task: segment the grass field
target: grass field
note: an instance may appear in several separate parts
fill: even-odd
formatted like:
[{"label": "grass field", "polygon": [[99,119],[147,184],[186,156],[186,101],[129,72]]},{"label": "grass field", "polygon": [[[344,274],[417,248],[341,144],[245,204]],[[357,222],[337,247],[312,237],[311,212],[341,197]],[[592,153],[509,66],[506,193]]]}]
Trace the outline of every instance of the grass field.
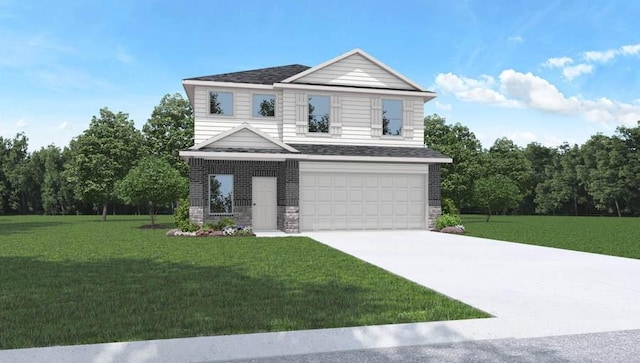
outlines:
[{"label": "grass field", "polygon": [[492,216],[489,222],[485,223],[485,215],[462,215],[462,221],[466,229],[467,235],[486,238],[581,251],[640,259],[640,218],[594,217],[546,216]]},{"label": "grass field", "polygon": [[[486,317],[484,313],[306,238],[298,237],[270,238],[207,238],[165,237],[163,231],[136,228],[148,222],[148,217],[109,216],[107,223],[99,222],[96,216],[0,216],[0,349],[227,334],[473,318]],[[170,223],[171,218],[160,216],[159,223]]]}]

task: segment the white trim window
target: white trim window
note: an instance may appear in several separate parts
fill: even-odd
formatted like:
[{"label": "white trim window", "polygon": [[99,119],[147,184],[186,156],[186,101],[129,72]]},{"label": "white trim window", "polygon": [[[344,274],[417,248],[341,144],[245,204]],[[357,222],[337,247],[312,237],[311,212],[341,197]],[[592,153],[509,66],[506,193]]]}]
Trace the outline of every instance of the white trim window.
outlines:
[{"label": "white trim window", "polygon": [[213,90],[209,92],[209,114],[213,115],[232,116],[234,115],[234,94],[235,93],[231,92]]},{"label": "white trim window", "polygon": [[275,117],[276,113],[276,94],[258,93],[253,93],[252,96],[252,117],[257,118],[265,118]]},{"label": "white trim window", "polygon": [[330,96],[322,95],[308,95],[308,133],[329,133],[330,125],[331,99]]},{"label": "white trim window", "polygon": [[382,99],[382,135],[387,136],[402,136],[403,116],[403,101],[399,99]]},{"label": "white trim window", "polygon": [[230,174],[210,174],[208,180],[209,188],[208,192],[209,208],[209,214],[216,215],[229,215],[233,213],[234,188],[234,177]]}]

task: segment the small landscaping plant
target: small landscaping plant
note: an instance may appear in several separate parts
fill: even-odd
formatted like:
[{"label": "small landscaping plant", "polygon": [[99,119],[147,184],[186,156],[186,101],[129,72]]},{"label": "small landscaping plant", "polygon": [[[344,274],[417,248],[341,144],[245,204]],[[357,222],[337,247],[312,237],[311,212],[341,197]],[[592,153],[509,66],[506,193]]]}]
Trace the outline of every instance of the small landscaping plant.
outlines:
[{"label": "small landscaping plant", "polygon": [[196,224],[191,222],[189,216],[189,201],[186,199],[181,199],[174,215],[174,220],[179,231],[188,233],[192,232],[196,232],[201,227]]},{"label": "small landscaping plant", "polygon": [[444,214],[442,215],[436,219],[436,229],[439,231],[443,231],[444,228],[449,227],[461,227],[464,232],[464,228],[461,224],[461,220],[459,216],[454,214]]},{"label": "small landscaping plant", "polygon": [[[178,208],[175,218],[178,228],[167,233],[168,236],[208,237],[233,236],[255,236],[251,226],[238,226],[235,221],[229,217],[225,217],[216,223],[208,222],[201,227],[188,221],[188,214]],[[186,209],[188,213],[188,205]],[[187,218],[185,221],[185,214]]]}]

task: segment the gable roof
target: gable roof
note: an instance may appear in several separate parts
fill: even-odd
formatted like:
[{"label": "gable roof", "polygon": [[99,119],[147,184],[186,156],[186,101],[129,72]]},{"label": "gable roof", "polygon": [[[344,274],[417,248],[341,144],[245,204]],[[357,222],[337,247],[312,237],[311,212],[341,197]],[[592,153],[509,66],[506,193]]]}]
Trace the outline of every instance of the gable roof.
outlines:
[{"label": "gable roof", "polygon": [[[316,66],[309,68],[290,77],[280,82],[283,83],[294,83],[298,81],[305,83],[303,79],[304,78],[314,73],[318,73],[327,70],[331,73],[335,73],[336,70],[329,70],[331,67],[336,68],[336,65],[347,62],[351,58],[360,58],[366,62],[370,63],[374,70],[376,67],[380,73],[390,79],[395,79],[398,84],[407,85],[401,88],[415,91],[426,92],[426,90],[416,83],[412,81],[396,71],[359,48],[357,48],[350,51]],[[369,76],[360,69],[356,69],[354,73],[358,73]],[[381,84],[377,87],[384,88],[390,88]],[[340,82],[335,85],[342,85]],[[348,83],[343,85],[350,85]],[[349,76],[349,74],[344,76]]]},{"label": "gable roof", "polygon": [[[278,149],[285,150],[288,152],[295,153],[299,152],[294,148],[274,138],[245,122],[240,125],[201,142],[189,148],[189,150],[202,150],[211,148],[215,148],[215,143],[220,143],[223,148],[227,148],[228,143],[222,143],[223,139],[231,138],[235,135],[242,135],[245,139],[249,134],[253,139],[251,144],[256,144],[260,143],[265,149]],[[234,142],[231,144],[235,144],[238,142]]]},{"label": "gable roof", "polygon": [[185,80],[191,80],[238,83],[267,84],[270,85],[284,80],[309,69],[311,67],[298,64],[293,64],[291,65],[279,66],[236,72],[205,76],[189,78]]}]

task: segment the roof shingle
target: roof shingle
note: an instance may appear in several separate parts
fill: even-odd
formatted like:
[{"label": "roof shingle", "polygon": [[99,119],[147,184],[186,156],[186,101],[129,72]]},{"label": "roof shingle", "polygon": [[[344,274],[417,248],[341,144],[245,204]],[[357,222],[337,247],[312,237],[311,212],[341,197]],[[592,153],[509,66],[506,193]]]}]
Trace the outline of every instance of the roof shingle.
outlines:
[{"label": "roof shingle", "polygon": [[354,156],[389,157],[429,158],[447,159],[448,157],[438,152],[425,147],[403,147],[381,146],[367,146],[345,145],[306,144],[288,144],[304,154],[319,155]]},{"label": "roof shingle", "polygon": [[213,81],[218,82],[244,83],[261,84],[272,84],[280,82],[310,68],[308,66],[297,64],[283,66],[264,68],[245,71],[228,73],[206,76],[187,78],[187,80]]}]

